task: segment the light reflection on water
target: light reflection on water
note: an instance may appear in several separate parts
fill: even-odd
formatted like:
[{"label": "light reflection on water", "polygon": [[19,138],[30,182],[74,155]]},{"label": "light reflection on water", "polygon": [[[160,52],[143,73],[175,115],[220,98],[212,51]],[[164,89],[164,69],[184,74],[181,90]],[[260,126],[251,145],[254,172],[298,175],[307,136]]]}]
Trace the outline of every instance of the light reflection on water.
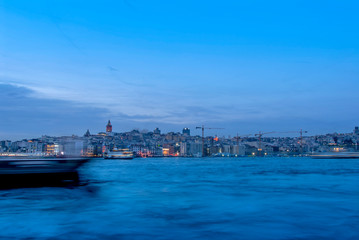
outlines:
[{"label": "light reflection on water", "polygon": [[354,159],[342,160],[324,160],[301,158],[207,158],[203,159],[187,158],[147,158],[128,161],[96,159],[79,169],[82,182],[80,186],[31,188],[0,190],[0,238],[22,238],[67,239],[71,238],[94,239],[359,239],[359,160]]}]

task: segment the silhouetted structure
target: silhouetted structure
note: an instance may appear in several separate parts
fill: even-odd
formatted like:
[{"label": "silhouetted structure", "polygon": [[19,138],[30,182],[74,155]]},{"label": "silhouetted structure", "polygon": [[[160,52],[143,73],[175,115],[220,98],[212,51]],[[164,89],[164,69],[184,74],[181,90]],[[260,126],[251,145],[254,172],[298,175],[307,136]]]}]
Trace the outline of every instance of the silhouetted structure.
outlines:
[{"label": "silhouetted structure", "polygon": [[112,131],[112,125],[109,119],[107,126],[106,124],[106,131],[107,133],[111,133]]},{"label": "silhouetted structure", "polygon": [[188,128],[183,128],[182,133],[183,135],[190,136],[190,129]]},{"label": "silhouetted structure", "polygon": [[89,128],[84,135],[84,137],[90,137],[91,135],[89,131]]}]

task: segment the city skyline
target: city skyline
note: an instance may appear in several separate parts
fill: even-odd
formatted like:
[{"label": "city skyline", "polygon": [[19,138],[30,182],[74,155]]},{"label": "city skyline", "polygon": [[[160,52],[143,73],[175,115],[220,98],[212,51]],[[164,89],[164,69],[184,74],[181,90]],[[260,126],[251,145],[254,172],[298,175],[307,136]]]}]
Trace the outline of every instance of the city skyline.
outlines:
[{"label": "city skyline", "polygon": [[[223,157],[268,156],[277,157],[300,156],[310,156],[314,154],[320,154],[327,152],[333,152],[338,153],[348,151],[358,151],[359,135],[359,127],[355,127],[352,133],[337,133],[312,136],[308,136],[306,131],[295,132],[296,136],[290,137],[283,137],[275,136],[276,132],[270,132],[245,135],[229,136],[208,136],[204,137],[197,134],[191,134],[190,128],[183,128],[182,132],[162,132],[158,127],[152,131],[144,131],[134,130],[127,132],[114,132],[112,128],[112,124],[110,120],[106,124],[105,130],[98,133],[92,133],[88,129],[85,134],[81,136],[52,136],[44,135],[37,138],[25,139],[14,141],[0,139],[0,156],[4,157],[17,155],[22,156],[34,155],[41,156],[79,156],[111,158],[118,155],[122,150],[123,156],[127,159],[131,159],[134,157],[144,158],[151,157]],[[202,126],[200,131],[212,129]]]},{"label": "city skyline", "polygon": [[98,136],[102,136],[110,134],[108,133],[119,134],[130,133],[136,131],[145,134],[152,132],[156,134],[163,135],[172,134],[179,134],[183,135],[185,132],[187,136],[200,137],[202,136],[201,128],[204,128],[204,135],[205,137],[229,139],[244,138],[253,138],[257,139],[259,135],[264,138],[297,138],[301,136],[306,137],[310,137],[330,135],[343,135],[352,134],[359,135],[359,128],[357,125],[349,131],[343,132],[335,131],[319,134],[315,134],[311,133],[304,129],[294,129],[294,131],[274,131],[268,132],[260,131],[243,133],[245,132],[238,132],[232,135],[231,134],[227,135],[222,132],[225,128],[213,128],[210,126],[205,126],[205,125],[193,127],[187,127],[185,126],[180,129],[172,129],[168,130],[164,129],[161,129],[157,127],[152,129],[138,128],[129,129],[124,131],[116,131],[116,124],[114,130],[111,120],[108,120],[106,125],[103,125],[102,129],[98,130],[88,128],[82,133],[78,134],[72,133],[73,134],[62,135],[50,134],[46,133],[39,135],[39,134],[22,138],[16,138],[16,136],[6,138],[0,138],[0,141],[10,140],[11,141],[16,141],[30,139],[35,139],[41,137],[75,137]]},{"label": "city skyline", "polygon": [[110,118],[116,132],[125,132],[135,128],[151,130],[158,127],[166,132],[179,131],[184,127],[194,128],[202,125],[225,128],[212,134],[231,136],[262,131],[292,131],[305,129],[312,135],[333,132],[350,132],[358,123],[359,114],[355,109],[359,99],[358,92],[359,35],[357,28],[359,18],[355,12],[359,5],[356,1],[319,1],[315,3],[308,1],[255,1],[248,3],[233,1],[195,1],[175,1],[171,2],[129,0],[116,2],[106,1],[102,2],[66,1],[51,3],[44,1],[1,1],[0,46],[0,117],[0,139],[28,138],[44,135],[82,135],[86,130],[101,131],[104,123]]}]

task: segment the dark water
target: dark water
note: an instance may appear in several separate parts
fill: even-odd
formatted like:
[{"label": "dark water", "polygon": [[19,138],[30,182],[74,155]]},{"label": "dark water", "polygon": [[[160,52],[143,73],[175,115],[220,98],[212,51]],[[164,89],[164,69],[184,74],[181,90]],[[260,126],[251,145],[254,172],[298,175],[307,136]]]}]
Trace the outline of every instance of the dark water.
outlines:
[{"label": "dark water", "polygon": [[359,160],[324,160],[300,158],[212,158],[204,159],[176,158],[159,158],[157,159],[136,159],[129,161],[96,159],[84,166],[80,171],[80,176],[83,182],[80,186],[64,187],[49,187],[0,190],[0,238],[85,239],[359,239]]}]

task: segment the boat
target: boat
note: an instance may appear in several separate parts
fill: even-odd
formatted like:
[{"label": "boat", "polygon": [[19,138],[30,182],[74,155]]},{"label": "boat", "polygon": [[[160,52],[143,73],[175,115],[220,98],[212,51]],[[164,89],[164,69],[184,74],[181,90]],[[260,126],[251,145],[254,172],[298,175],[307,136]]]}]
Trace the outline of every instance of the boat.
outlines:
[{"label": "boat", "polygon": [[104,153],[104,159],[120,159],[129,160],[134,158],[134,154],[128,149],[127,148],[121,149],[114,148],[112,151],[108,151]]},{"label": "boat", "polygon": [[91,159],[87,158],[77,158],[55,157],[15,157],[0,157],[0,189],[6,188],[33,187],[56,186],[63,186],[63,184],[74,184],[79,183],[79,175],[77,171],[78,168]]},{"label": "boat", "polygon": [[359,158],[359,152],[327,152],[325,153],[319,153],[311,155],[310,156],[311,158],[318,159],[350,159]]},{"label": "boat", "polygon": [[31,174],[46,174],[67,173],[71,173],[76,172],[77,168],[89,161],[89,158],[68,158],[64,157],[56,158],[57,157],[49,158],[33,158],[15,157],[17,158],[9,157],[4,158],[0,158],[0,175],[8,175]]}]

